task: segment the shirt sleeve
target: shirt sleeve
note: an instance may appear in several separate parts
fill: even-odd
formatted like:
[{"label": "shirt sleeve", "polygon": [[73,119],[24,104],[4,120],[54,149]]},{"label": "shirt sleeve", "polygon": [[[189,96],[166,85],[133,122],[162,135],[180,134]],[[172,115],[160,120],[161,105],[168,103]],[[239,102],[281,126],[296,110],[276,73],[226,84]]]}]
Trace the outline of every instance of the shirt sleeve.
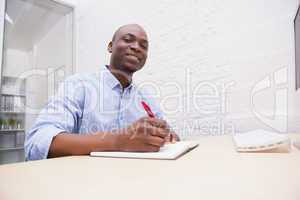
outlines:
[{"label": "shirt sleeve", "polygon": [[83,110],[85,93],[84,86],[79,78],[75,76],[72,76],[65,81],[59,88],[57,93],[48,103],[42,110],[37,118],[35,123],[31,129],[27,132],[25,140],[25,156],[26,160],[31,160],[46,159],[48,155],[49,149],[51,143],[53,138],[58,134],[64,132],[74,133],[78,133],[79,128]]}]

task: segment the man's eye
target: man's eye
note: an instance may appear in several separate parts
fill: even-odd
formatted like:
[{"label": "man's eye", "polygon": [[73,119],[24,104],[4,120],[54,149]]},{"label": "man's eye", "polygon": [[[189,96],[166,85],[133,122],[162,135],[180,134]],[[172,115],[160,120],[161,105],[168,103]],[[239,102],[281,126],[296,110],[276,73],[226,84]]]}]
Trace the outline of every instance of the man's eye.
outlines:
[{"label": "man's eye", "polygon": [[125,36],[124,41],[129,42],[133,41],[132,40],[132,38],[128,37],[126,37]]},{"label": "man's eye", "polygon": [[147,49],[148,48],[148,44],[144,43],[141,44],[142,48]]}]

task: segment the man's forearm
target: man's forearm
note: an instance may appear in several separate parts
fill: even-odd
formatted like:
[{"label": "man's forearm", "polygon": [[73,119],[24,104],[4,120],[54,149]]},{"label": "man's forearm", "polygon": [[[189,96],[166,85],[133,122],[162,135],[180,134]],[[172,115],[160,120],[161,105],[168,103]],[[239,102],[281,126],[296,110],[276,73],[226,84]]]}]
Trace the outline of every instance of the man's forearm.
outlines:
[{"label": "man's forearm", "polygon": [[[74,155],[87,155],[94,151],[117,151],[140,152],[154,152],[158,151],[163,146],[165,142],[173,142],[166,140],[168,135],[170,135],[170,131],[167,127],[167,123],[163,120],[158,119],[154,118],[145,117],[138,120],[132,124],[128,127],[123,129],[115,130],[117,132],[99,132],[92,134],[81,134],[61,133],[54,137],[50,146],[48,154],[48,157],[54,157]],[[174,137],[168,137],[180,140],[175,138],[176,134],[171,133]]]},{"label": "man's forearm", "polygon": [[110,132],[100,132],[95,134],[84,134],[78,135],[80,134],[61,133],[54,137],[51,144],[49,149],[48,158],[55,157],[74,155],[87,155],[93,151],[118,151],[117,142],[118,134],[114,134]]}]

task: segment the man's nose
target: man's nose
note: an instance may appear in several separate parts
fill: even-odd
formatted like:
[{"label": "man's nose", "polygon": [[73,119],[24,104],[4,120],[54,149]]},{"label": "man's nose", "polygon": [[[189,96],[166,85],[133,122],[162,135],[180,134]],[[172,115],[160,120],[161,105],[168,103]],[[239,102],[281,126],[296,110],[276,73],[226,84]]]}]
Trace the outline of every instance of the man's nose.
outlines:
[{"label": "man's nose", "polygon": [[132,44],[131,42],[130,48],[136,51],[140,51],[139,47],[140,49],[138,42],[133,42]]}]

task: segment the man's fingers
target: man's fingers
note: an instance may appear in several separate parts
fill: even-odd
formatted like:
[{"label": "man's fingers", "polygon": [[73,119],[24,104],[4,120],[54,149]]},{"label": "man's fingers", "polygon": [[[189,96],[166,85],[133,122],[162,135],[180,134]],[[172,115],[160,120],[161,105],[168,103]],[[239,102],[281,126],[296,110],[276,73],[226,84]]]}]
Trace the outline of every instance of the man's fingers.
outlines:
[{"label": "man's fingers", "polygon": [[166,129],[168,129],[168,125],[166,121],[161,119],[155,118],[150,118],[150,117],[145,120],[151,125],[155,127]]},{"label": "man's fingers", "polygon": [[149,134],[153,136],[155,136],[163,138],[163,139],[169,135],[169,130],[164,129],[160,128],[152,127],[148,127],[148,129],[147,129]]},{"label": "man's fingers", "polygon": [[180,141],[180,139],[178,135],[173,132],[171,133],[166,137],[165,138],[165,142],[168,143],[175,143],[179,141]]},{"label": "man's fingers", "polygon": [[146,149],[145,147],[145,152],[157,152],[161,149],[160,148],[159,146],[149,145],[151,144],[147,145]]},{"label": "man's fingers", "polygon": [[147,138],[146,143],[157,147],[162,147],[164,145],[165,141],[163,138],[152,136],[149,135]]},{"label": "man's fingers", "polygon": [[171,134],[171,142],[176,142],[180,141],[180,140],[179,136],[175,133],[171,133],[170,136]]}]

